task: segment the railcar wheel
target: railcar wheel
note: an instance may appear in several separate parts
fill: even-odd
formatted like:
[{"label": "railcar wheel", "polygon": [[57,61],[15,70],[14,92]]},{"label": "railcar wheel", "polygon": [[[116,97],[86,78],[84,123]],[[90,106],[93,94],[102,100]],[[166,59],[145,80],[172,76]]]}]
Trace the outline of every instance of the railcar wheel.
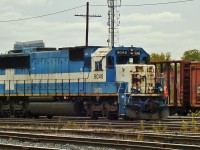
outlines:
[{"label": "railcar wheel", "polygon": [[188,112],[187,110],[178,110],[177,113],[179,116],[187,116]]},{"label": "railcar wheel", "polygon": [[53,117],[53,115],[47,115],[48,120],[49,119],[52,119]]},{"label": "railcar wheel", "polygon": [[169,108],[169,115],[172,116],[176,114],[176,108],[172,107],[174,108]]},{"label": "railcar wheel", "polygon": [[188,111],[184,111],[183,114],[183,116],[187,116],[188,115]]},{"label": "railcar wheel", "polygon": [[195,114],[199,112],[200,110],[199,110],[196,108],[191,108],[191,111],[190,109],[189,114],[194,113],[195,113]]}]

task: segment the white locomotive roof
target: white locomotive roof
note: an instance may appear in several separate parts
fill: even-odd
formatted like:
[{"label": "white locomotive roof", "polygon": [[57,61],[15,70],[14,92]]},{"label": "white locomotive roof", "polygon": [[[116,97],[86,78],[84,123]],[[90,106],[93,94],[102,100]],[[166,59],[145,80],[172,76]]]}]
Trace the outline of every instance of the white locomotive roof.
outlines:
[{"label": "white locomotive roof", "polygon": [[99,57],[106,56],[112,49],[108,47],[104,47],[106,48],[98,48],[92,55],[92,57]]}]

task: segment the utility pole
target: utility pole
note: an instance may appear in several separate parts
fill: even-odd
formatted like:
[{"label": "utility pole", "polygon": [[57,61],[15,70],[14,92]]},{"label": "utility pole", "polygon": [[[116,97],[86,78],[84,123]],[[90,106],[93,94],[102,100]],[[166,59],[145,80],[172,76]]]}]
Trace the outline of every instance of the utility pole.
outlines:
[{"label": "utility pole", "polygon": [[108,27],[109,25],[108,33],[109,37],[108,35],[108,46],[110,47],[114,47],[115,44],[119,44],[119,30],[118,28],[120,23],[119,18],[120,14],[118,8],[119,7],[121,7],[121,0],[107,0],[109,10],[108,11]]},{"label": "utility pole", "polygon": [[75,16],[87,17],[86,18],[86,43],[85,44],[87,48],[88,45],[88,40],[89,26],[89,17],[101,17],[101,15],[89,15],[89,2],[87,2],[86,5],[86,15],[80,14],[76,14]]}]

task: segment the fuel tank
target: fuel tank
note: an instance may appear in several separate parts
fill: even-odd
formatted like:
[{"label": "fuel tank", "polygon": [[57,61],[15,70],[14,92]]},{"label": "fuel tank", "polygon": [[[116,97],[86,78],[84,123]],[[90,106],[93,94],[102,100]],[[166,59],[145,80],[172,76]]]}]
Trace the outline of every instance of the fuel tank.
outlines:
[{"label": "fuel tank", "polygon": [[77,103],[63,102],[30,102],[28,108],[28,109],[32,114],[42,116],[52,115],[53,116],[77,116],[81,115],[81,104]]},{"label": "fuel tank", "polygon": [[39,97],[34,96],[36,97],[31,97],[27,98],[29,99],[29,102],[50,102],[57,101],[56,98],[57,97],[49,97],[45,96],[47,97],[43,96],[45,97],[37,96]]}]

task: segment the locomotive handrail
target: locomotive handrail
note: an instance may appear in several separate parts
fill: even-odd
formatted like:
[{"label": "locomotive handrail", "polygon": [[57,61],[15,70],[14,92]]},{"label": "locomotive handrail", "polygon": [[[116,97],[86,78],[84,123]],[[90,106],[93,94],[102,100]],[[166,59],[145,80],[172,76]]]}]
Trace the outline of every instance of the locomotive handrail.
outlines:
[{"label": "locomotive handrail", "polygon": [[[8,92],[8,96],[10,96],[10,80],[8,80],[8,87],[9,91]],[[6,88],[6,87],[5,86],[5,88]]]},{"label": "locomotive handrail", "polygon": [[[47,96],[51,95],[60,96],[69,95],[69,97],[72,93],[80,96],[80,94],[82,95],[86,94],[86,79],[83,79],[83,81],[82,78],[76,80],[74,79],[68,79],[70,80],[64,79],[34,79],[20,80],[14,79],[16,80],[0,80],[4,83],[0,84],[2,85],[2,90],[0,94],[1,94],[4,96]],[[118,90],[118,93],[122,88],[123,83],[124,85],[123,90],[127,90],[128,86],[122,82],[119,88],[114,90]],[[76,90],[74,89],[72,89],[73,84],[75,84],[77,88]],[[110,83],[117,84],[113,82],[112,82]],[[106,90],[104,87],[103,89],[106,91]],[[103,91],[99,92],[102,93],[102,92]],[[100,83],[95,83],[98,84]]]},{"label": "locomotive handrail", "polygon": [[126,92],[128,88],[128,83],[125,89],[125,93]]},{"label": "locomotive handrail", "polygon": [[71,85],[70,78],[69,81],[69,97],[70,95],[71,87],[70,89]]},{"label": "locomotive handrail", "polygon": [[25,95],[25,87],[26,83],[25,85],[25,79],[24,82],[24,97]]},{"label": "locomotive handrail", "polygon": [[120,82],[120,85],[118,89],[118,94],[120,90],[121,89],[122,83],[125,84],[123,83],[125,82]]},{"label": "locomotive handrail", "polygon": [[[27,94],[31,94],[33,97],[34,93],[34,83],[38,84],[38,88],[37,88],[39,96],[40,96],[43,94],[46,94],[47,96],[50,94],[51,94],[49,90],[55,90],[56,95],[59,93],[59,94],[63,95],[65,94],[64,90],[68,90],[69,92],[69,96],[71,93],[71,80],[77,80],[78,88],[77,94],[80,95],[80,78],[78,79],[69,79],[68,82],[68,87],[65,87],[64,84],[64,79],[60,79],[60,82],[58,82],[58,79],[38,79],[20,80],[3,80],[3,85],[4,90],[2,90],[4,96],[6,96],[7,93],[9,97],[12,94],[16,94],[17,96],[21,94],[22,94],[25,96]],[[60,94],[58,91],[57,87],[59,83],[60,85],[61,83],[61,89]],[[42,83],[43,85],[43,81],[45,81],[46,85],[43,89]],[[11,86],[11,83],[14,84],[14,88],[12,90]],[[53,84],[54,82],[54,88],[51,88],[50,84]],[[28,83],[29,85],[30,86],[26,87]],[[84,78],[83,81],[84,82],[85,82]],[[83,90],[85,90],[84,88],[83,86]],[[44,89],[46,92],[44,93]],[[29,92],[26,91],[29,90]],[[6,88],[7,86],[7,90]],[[34,82],[35,80],[35,83]],[[22,86],[19,86],[20,85]]]},{"label": "locomotive handrail", "polygon": [[3,95],[5,96],[5,79],[4,82],[4,88],[3,93],[4,91]]}]

